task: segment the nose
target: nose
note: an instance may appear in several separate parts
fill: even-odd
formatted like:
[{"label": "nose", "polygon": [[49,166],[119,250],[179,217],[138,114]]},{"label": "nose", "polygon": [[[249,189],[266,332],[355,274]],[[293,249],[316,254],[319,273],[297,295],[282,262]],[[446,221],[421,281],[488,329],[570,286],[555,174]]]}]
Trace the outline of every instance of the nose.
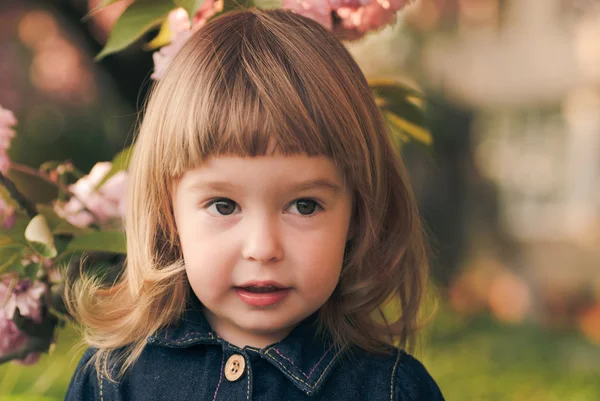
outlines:
[{"label": "nose", "polygon": [[283,259],[283,247],[282,247],[279,229],[276,219],[263,216],[257,216],[256,218],[249,221],[242,253],[243,259],[265,263],[277,261]]}]

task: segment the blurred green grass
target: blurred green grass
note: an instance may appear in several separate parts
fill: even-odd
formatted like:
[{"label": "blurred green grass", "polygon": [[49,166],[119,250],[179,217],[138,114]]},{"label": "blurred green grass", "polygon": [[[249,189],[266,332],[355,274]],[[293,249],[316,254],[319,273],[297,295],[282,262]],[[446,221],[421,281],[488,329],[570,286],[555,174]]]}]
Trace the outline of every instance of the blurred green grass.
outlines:
[{"label": "blurred green grass", "polygon": [[[470,400],[493,401],[596,401],[600,399],[600,347],[590,343],[575,331],[549,331],[533,324],[511,325],[502,324],[485,315],[469,318],[458,316],[442,306],[435,319],[430,325],[422,351],[417,354],[439,385],[448,401]],[[52,355],[44,355],[38,364],[30,367],[11,364],[0,366],[0,399],[4,401],[49,401],[62,400],[72,374],[84,349],[80,347],[73,348],[79,337],[74,327],[66,327],[59,335],[58,341]]]},{"label": "blurred green grass", "polygon": [[600,401],[600,347],[591,343],[574,330],[550,330],[534,324],[509,325],[501,323],[486,315],[469,318],[462,317],[442,308],[432,324],[422,360],[439,385],[448,401],[469,400],[496,401]]}]

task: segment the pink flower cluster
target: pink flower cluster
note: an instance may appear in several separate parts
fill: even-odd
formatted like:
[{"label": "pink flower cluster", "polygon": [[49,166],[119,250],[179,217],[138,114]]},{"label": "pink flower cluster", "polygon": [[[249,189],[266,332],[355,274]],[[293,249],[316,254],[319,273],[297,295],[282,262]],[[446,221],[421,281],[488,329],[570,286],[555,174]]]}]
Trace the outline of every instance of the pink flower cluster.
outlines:
[{"label": "pink flower cluster", "polygon": [[[375,31],[387,25],[395,22],[398,11],[405,7],[411,0],[372,0],[357,6],[361,0],[331,0],[332,7],[341,20],[341,24],[334,26],[333,31],[342,38],[353,39],[357,39],[361,37],[366,33],[370,31]],[[336,8],[333,4],[337,2],[346,3]]]},{"label": "pink flower cluster", "polygon": [[[40,323],[42,319],[40,298],[44,292],[44,285],[38,282],[32,282],[28,279],[19,281],[11,286],[11,280],[17,280],[8,275],[4,275],[0,280],[0,357],[16,351],[27,344],[28,338],[26,334],[20,331],[12,319],[18,308],[20,314]],[[29,365],[37,362],[40,355],[39,353],[31,353],[24,359],[18,362]]]},{"label": "pink flower cluster", "polygon": [[[409,0],[283,0],[283,8],[292,10],[300,14],[315,20],[324,26],[324,27],[337,33],[342,33],[344,38],[348,37],[357,38],[369,31],[376,30],[394,21],[397,12],[407,4]],[[338,27],[334,25],[332,14],[335,12],[341,21]],[[353,35],[348,35],[349,32],[353,32]]]},{"label": "pink flower cluster", "polygon": [[[384,26],[394,22],[398,11],[408,4],[412,0],[283,0],[283,8],[288,9],[314,20],[335,33],[342,39],[358,39],[367,32],[379,29]],[[158,80],[162,77],[171,61],[190,36],[194,32],[203,26],[211,16],[222,9],[222,0],[206,0],[195,16],[193,23],[191,23],[185,10],[181,8],[172,11],[168,17],[168,25],[172,34],[171,43],[153,54],[155,68],[152,78]],[[334,13],[337,17],[338,22],[334,24]]]},{"label": "pink flower cluster", "polygon": [[109,162],[100,162],[95,165],[87,176],[83,177],[68,187],[74,196],[67,203],[55,203],[54,208],[58,215],[64,218],[72,224],[78,227],[86,227],[95,222],[102,224],[106,223],[112,219],[122,219],[125,214],[125,208],[124,195],[127,183],[127,175],[125,171],[121,171],[109,178],[100,188],[96,188],[110,170],[113,165]]},{"label": "pink flower cluster", "polygon": [[222,9],[223,5],[222,0],[206,0],[198,10],[193,20],[192,24],[186,11],[181,7],[170,12],[167,19],[169,29],[171,33],[171,41],[169,45],[163,47],[158,51],[154,52],[153,59],[155,66],[154,72],[151,76],[152,79],[159,80],[164,74],[171,61],[192,34],[206,24],[209,18]]},{"label": "pink flower cluster", "polygon": [[0,173],[6,174],[9,168],[10,162],[7,152],[10,146],[11,141],[15,134],[15,131],[10,127],[16,126],[17,121],[13,113],[9,110],[5,109],[0,106]]}]

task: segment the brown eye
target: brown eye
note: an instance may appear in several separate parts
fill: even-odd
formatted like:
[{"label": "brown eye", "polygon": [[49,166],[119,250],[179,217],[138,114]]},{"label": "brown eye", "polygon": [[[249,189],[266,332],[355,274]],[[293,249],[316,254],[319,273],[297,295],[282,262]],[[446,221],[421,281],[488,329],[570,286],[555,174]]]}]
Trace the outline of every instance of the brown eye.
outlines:
[{"label": "brown eye", "polygon": [[313,200],[309,199],[301,199],[294,202],[296,203],[296,207],[298,211],[301,215],[310,215],[314,213],[318,206],[317,202]]},{"label": "brown eye", "polygon": [[236,209],[236,204],[234,201],[227,199],[220,199],[212,202],[209,206],[209,207],[214,205],[218,213],[225,216],[230,215],[234,213]]}]

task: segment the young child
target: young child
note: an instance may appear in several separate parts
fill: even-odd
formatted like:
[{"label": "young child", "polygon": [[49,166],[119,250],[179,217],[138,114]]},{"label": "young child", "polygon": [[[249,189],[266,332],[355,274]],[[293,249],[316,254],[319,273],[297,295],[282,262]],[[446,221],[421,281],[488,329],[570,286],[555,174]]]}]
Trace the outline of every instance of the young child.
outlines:
[{"label": "young child", "polygon": [[401,160],[391,143],[385,123],[361,71],[343,45],[316,22],[285,10],[231,12],[214,20],[193,35],[173,61],[163,79],[152,90],[131,161],[126,232],[128,241],[126,269],[117,283],[107,287],[85,277],[68,286],[67,300],[72,312],[86,328],[85,339],[90,346],[79,363],[67,393],[66,400],[206,400],[398,400],[444,400],[439,389],[422,364],[402,350],[412,344],[418,326],[417,316],[426,284],[426,255],[418,213]]}]

